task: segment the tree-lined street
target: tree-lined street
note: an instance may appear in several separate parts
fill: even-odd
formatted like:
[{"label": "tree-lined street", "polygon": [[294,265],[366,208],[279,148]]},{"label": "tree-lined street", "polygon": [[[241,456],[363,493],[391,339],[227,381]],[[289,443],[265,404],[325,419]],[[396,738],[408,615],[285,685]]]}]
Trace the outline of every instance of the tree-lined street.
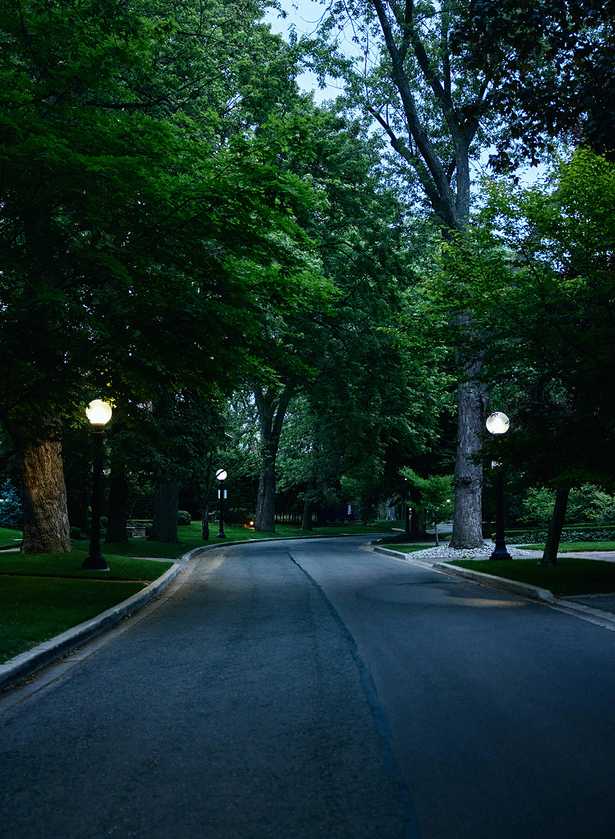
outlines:
[{"label": "tree-lined street", "polygon": [[522,599],[451,578],[424,567],[372,553],[359,537],[348,539],[263,543],[220,549],[197,558],[173,595],[77,660],[38,692],[36,683],[2,700],[2,807],[5,835],[13,837],[165,836],[250,837],[455,837],[612,837],[615,809],[610,790],[615,739],[611,702],[615,687],[615,635],[606,629]]},{"label": "tree-lined street", "polygon": [[610,788],[615,750],[615,420],[615,0],[22,0],[0,4],[0,831],[10,839],[166,838],[249,839],[529,839],[615,837],[615,806]]}]

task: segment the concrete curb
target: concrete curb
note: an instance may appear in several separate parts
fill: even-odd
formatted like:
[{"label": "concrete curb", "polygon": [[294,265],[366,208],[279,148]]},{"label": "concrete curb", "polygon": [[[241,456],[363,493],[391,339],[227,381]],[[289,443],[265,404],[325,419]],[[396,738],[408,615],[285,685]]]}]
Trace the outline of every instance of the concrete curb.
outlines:
[{"label": "concrete curb", "polygon": [[552,604],[556,603],[557,599],[553,593],[549,590],[528,584],[489,574],[459,567],[448,563],[433,563],[433,568],[458,576],[478,582],[482,582],[491,586],[513,592],[532,599]]},{"label": "concrete curb", "polygon": [[432,568],[443,573],[461,577],[482,585],[511,592],[546,605],[573,616],[583,619],[615,632],[615,614],[567,599],[555,596],[550,590],[485,573],[463,568],[442,562],[438,563],[423,561],[416,557],[414,553],[404,553],[374,546],[373,550],[377,552],[420,565],[425,568]]},{"label": "concrete curb", "polygon": [[534,600],[566,613],[588,621],[615,632],[615,614],[581,604],[565,598],[559,598],[550,591],[546,589],[480,572],[453,566],[447,563],[437,563],[432,566],[441,571],[467,579],[490,587],[513,592],[529,599]]},{"label": "concrete curb", "polygon": [[82,645],[97,635],[114,627],[122,621],[140,610],[163,593],[166,588],[186,569],[188,563],[196,554],[201,552],[202,548],[196,548],[181,557],[163,574],[149,584],[141,591],[90,619],[70,628],[64,632],[45,641],[5,662],[0,665],[0,692],[45,666],[60,658],[68,651]]},{"label": "concrete curb", "polygon": [[372,547],[373,551],[386,555],[391,556],[399,560],[411,561],[429,567],[433,567],[433,563],[427,560],[422,560],[413,552],[407,553],[388,548],[382,547],[372,543]]}]

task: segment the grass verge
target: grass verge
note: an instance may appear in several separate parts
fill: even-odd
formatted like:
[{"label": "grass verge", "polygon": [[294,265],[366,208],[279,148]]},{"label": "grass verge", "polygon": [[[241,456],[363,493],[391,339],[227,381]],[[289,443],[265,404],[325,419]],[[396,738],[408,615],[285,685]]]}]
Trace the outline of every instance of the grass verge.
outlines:
[{"label": "grass verge", "polygon": [[54,579],[38,577],[6,576],[0,578],[0,661],[5,661],[85,620],[91,618],[142,589],[145,584],[132,582],[101,582],[78,579]]},{"label": "grass verge", "polygon": [[111,571],[107,572],[84,571],[81,566],[87,554],[85,550],[75,550],[69,554],[0,554],[0,661],[4,661],[98,614],[143,589],[149,581],[156,579],[171,566],[171,562],[130,559],[105,553]]},{"label": "grass verge", "polygon": [[22,536],[22,531],[10,528],[0,527],[0,547],[16,546],[21,542]]},{"label": "grass verge", "polygon": [[480,572],[533,585],[550,590],[556,595],[564,596],[569,595],[615,592],[615,563],[570,558],[558,560],[558,565],[551,567],[540,565],[538,561],[533,559],[520,559],[509,561],[491,561],[461,560],[451,564]]},{"label": "grass verge", "polygon": [[87,555],[87,550],[74,549],[70,554],[63,553],[33,554],[10,553],[0,555],[0,579],[5,575],[82,578],[89,580],[116,580],[149,581],[156,579],[170,567],[171,563],[166,561],[135,560],[105,552],[105,557],[110,568],[110,572],[86,571],[81,566]]},{"label": "grass verge", "polygon": [[[567,553],[574,553],[598,551],[615,551],[615,541],[606,541],[588,542],[564,542],[559,545],[558,552]],[[531,544],[520,546],[523,549],[544,551],[545,545],[544,544]]]}]

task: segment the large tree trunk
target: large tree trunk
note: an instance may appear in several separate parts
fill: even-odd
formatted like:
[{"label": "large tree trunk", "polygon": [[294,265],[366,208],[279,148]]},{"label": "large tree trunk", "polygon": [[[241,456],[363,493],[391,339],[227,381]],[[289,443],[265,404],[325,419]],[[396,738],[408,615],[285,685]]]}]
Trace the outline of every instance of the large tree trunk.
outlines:
[{"label": "large tree trunk", "polygon": [[277,452],[273,452],[271,440],[263,445],[262,464],[259,479],[255,526],[256,531],[275,532],[275,501],[276,483],[275,464]]},{"label": "large tree trunk", "polygon": [[24,490],[24,513],[23,552],[28,553],[71,552],[71,547],[67,500],[64,478],[61,444],[60,439],[48,439],[33,443],[27,443],[23,445],[21,453],[22,475]]},{"label": "large tree trunk", "polygon": [[152,532],[152,538],[158,541],[169,543],[178,543],[177,518],[179,499],[179,483],[173,480],[163,479],[158,482],[154,498],[154,516]]},{"label": "large tree trunk", "polygon": [[541,560],[541,564],[548,565],[557,565],[557,557],[562,531],[564,524],[570,488],[569,486],[557,488],[553,513],[550,521],[548,534],[544,552]]},{"label": "large tree trunk", "polygon": [[276,462],[282,427],[286,412],[292,393],[291,387],[287,385],[280,393],[267,389],[256,387],[254,393],[259,416],[259,423],[261,450],[261,467],[258,490],[255,525],[256,531],[274,532],[275,524]]},{"label": "large tree trunk", "polygon": [[128,518],[129,486],[125,466],[120,460],[116,460],[112,465],[110,484],[108,512],[108,521],[106,542],[128,542],[128,536],[127,528]]},{"label": "large tree trunk", "polygon": [[451,546],[455,548],[474,548],[483,545],[482,528],[482,466],[480,459],[483,427],[483,412],[482,387],[478,381],[471,380],[458,385],[458,434],[455,473],[455,506]]}]

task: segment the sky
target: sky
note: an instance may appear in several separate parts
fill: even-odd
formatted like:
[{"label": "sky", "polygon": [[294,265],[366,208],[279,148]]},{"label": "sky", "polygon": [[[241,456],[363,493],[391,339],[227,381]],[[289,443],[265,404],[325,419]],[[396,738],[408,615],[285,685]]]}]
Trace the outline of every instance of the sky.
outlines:
[{"label": "sky", "polygon": [[[265,19],[271,26],[272,31],[287,37],[290,27],[294,26],[298,35],[310,35],[314,33],[325,8],[323,4],[314,0],[281,0],[281,6],[287,14],[286,18],[281,18],[275,10],[267,12]],[[320,90],[315,74],[308,72],[304,72],[298,78],[298,83],[301,89],[313,92],[314,100],[318,103],[336,98],[342,90],[340,82],[330,79],[326,88]],[[524,167],[519,173],[523,186],[530,186],[545,175],[545,170],[542,165],[537,167]],[[484,172],[490,154],[494,152],[494,148],[488,148],[482,152],[479,160],[472,163],[475,175]],[[356,49],[348,38],[346,38],[348,47],[347,54],[352,54]]]},{"label": "sky", "polygon": [[[322,4],[313,0],[281,0],[281,6],[288,15],[284,20],[275,10],[268,12],[265,16],[265,20],[270,23],[272,31],[287,37],[290,27],[294,26],[298,35],[313,35],[325,8]],[[298,82],[301,89],[313,92],[314,98],[317,103],[333,99],[341,93],[341,86],[331,78],[326,88],[320,90],[315,74],[308,72],[304,72],[298,77]]]}]

